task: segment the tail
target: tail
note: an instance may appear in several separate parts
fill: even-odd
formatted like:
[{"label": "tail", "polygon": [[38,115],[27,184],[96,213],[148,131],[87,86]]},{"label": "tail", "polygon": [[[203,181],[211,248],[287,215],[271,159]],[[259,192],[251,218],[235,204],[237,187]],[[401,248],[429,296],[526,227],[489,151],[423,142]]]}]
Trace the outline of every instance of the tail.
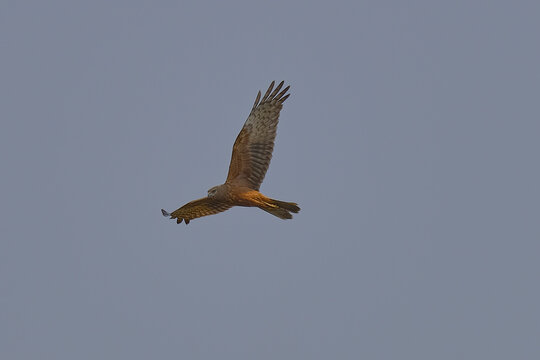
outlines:
[{"label": "tail", "polygon": [[270,199],[262,206],[260,206],[261,209],[269,213],[282,219],[292,219],[292,213],[298,213],[300,210],[299,206],[295,203],[291,202],[287,202],[271,199]]}]

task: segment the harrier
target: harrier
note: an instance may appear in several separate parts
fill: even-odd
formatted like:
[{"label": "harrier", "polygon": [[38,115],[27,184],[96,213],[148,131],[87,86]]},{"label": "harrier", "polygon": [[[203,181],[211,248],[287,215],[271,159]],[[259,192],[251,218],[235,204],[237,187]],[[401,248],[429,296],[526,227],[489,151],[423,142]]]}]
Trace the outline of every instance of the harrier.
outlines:
[{"label": "harrier", "polygon": [[192,201],[170,213],[162,209],[162,214],[176,220],[180,224],[183,220],[187,224],[193,219],[225,211],[234,206],[257,207],[269,213],[282,219],[292,219],[292,213],[297,213],[301,210],[296,203],[281,201],[269,198],[258,191],[268,169],[271,159],[280,111],[285,100],[289,97],[287,93],[289,86],[280,91],[283,86],[283,81],[273,90],[275,82],[272,82],[262,99],[260,90],[251,111],[233,146],[232,155],[227,178],[224,184],[209,188],[207,197]]}]

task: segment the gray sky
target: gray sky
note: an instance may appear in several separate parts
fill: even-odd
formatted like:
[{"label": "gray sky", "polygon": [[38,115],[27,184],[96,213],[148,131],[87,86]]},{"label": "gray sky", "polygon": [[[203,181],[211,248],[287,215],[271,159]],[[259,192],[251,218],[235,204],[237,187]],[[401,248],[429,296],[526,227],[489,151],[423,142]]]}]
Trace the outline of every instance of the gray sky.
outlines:
[{"label": "gray sky", "polygon": [[[540,260],[540,166],[540,70],[540,4],[530,1],[411,1],[270,2],[4,1],[0,4],[1,213],[0,270],[0,359],[540,359]],[[207,189],[225,181],[233,142],[246,118],[258,90],[265,90],[272,80],[285,80],[292,88],[281,115],[273,161],[261,190],[271,198],[298,202],[303,210],[290,221],[283,221],[257,209],[235,208],[222,214],[192,221],[187,227],[161,217],[160,208],[171,210],[206,194]]]}]

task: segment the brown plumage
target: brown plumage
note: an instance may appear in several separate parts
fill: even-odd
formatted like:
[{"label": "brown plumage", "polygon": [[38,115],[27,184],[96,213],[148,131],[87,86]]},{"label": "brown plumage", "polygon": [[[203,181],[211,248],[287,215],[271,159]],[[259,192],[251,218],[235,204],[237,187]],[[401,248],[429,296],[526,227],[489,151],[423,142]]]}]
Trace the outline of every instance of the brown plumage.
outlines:
[{"label": "brown plumage", "polygon": [[292,213],[298,213],[300,209],[296,203],[281,201],[269,198],[258,191],[268,169],[271,160],[279,117],[284,102],[289,96],[288,92],[289,86],[280,91],[284,84],[283,80],[274,90],[274,82],[272,82],[262,99],[260,90],[251,111],[233,146],[232,155],[227,178],[224,184],[211,188],[208,192],[208,196],[188,203],[171,213],[162,209],[162,214],[172,219],[176,218],[179,224],[183,219],[187,225],[193,219],[222,212],[234,206],[258,207],[265,211],[282,219],[292,219]]}]

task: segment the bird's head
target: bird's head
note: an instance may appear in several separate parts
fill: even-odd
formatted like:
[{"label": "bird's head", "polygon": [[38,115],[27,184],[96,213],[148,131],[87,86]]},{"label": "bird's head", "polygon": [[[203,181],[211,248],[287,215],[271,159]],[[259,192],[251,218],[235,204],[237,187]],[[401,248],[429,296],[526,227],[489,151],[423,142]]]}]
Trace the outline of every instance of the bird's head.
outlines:
[{"label": "bird's head", "polygon": [[212,188],[208,190],[208,197],[211,198],[215,197],[218,191],[218,186],[216,186],[212,187]]}]

